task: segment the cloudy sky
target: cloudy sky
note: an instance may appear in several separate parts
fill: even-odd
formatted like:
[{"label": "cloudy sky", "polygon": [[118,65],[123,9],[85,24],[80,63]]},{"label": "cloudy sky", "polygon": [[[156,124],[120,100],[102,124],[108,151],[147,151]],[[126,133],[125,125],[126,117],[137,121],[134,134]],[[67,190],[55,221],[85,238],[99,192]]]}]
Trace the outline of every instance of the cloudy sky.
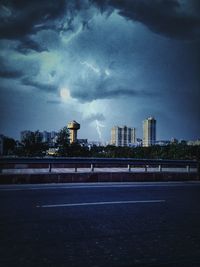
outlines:
[{"label": "cloudy sky", "polygon": [[110,141],[110,130],[113,125],[125,125],[136,128],[137,137],[142,137],[142,122],[146,117],[153,116],[157,119],[157,139],[169,139],[173,137],[181,139],[192,140],[200,137],[200,49],[200,0],[195,0],[56,0],[0,0],[0,133],[18,139],[22,130],[59,130],[72,120],[78,121],[81,125],[79,133],[79,138]]}]

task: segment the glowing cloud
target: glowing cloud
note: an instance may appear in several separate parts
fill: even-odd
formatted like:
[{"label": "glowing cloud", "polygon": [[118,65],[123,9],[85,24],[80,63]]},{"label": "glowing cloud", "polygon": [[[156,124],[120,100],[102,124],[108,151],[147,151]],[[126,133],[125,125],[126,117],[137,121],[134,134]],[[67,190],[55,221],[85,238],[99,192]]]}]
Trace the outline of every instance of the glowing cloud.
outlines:
[{"label": "glowing cloud", "polygon": [[62,101],[65,102],[71,99],[71,95],[69,89],[65,88],[61,88],[60,91],[60,96]]},{"label": "glowing cloud", "polygon": [[106,76],[110,76],[110,71],[107,69],[105,69],[105,72]]}]

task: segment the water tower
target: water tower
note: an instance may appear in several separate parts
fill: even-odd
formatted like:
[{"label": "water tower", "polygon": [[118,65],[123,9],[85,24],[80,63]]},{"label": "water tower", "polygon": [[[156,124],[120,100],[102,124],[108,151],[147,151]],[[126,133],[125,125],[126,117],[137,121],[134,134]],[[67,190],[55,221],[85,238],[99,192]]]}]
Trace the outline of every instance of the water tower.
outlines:
[{"label": "water tower", "polygon": [[76,143],[77,141],[77,130],[81,129],[80,128],[80,124],[73,120],[73,121],[68,123],[68,126],[67,126],[70,131],[70,144],[72,143]]}]

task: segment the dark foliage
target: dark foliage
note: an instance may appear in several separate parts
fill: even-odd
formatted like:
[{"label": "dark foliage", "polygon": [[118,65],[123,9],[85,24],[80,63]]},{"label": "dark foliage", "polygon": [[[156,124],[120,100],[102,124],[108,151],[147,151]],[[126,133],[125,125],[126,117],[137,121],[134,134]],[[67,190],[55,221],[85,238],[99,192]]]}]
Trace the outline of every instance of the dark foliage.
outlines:
[{"label": "dark foliage", "polygon": [[69,131],[67,127],[63,127],[58,134],[57,143],[58,149],[59,147],[58,155],[61,156],[66,156],[68,155],[69,147]]},{"label": "dark foliage", "polygon": [[6,155],[13,155],[15,153],[16,141],[13,139],[8,137],[4,137],[3,140],[3,154]]},{"label": "dark foliage", "polygon": [[[165,159],[196,160],[200,161],[200,145],[193,146],[189,146],[186,142],[176,143],[164,146],[157,145],[149,147],[118,147],[110,145],[106,146],[93,146],[91,147],[83,146],[77,143],[73,144],[70,144],[69,139],[69,131],[66,126],[59,131],[57,141],[58,153],[54,156],[75,157],[93,157],[116,158],[127,158],[150,159]],[[45,156],[48,149],[48,144],[42,141],[42,137],[39,131],[30,132],[30,134],[23,139],[21,143],[18,142],[13,139],[8,137],[4,137],[4,149],[3,154],[6,155],[29,156],[29,157],[40,156]]]},{"label": "dark foliage", "polygon": [[48,147],[47,143],[42,142],[42,138],[39,131],[34,131],[36,132],[32,132],[22,140],[21,145],[17,150],[17,154],[20,156],[41,156],[45,155],[45,152]]}]

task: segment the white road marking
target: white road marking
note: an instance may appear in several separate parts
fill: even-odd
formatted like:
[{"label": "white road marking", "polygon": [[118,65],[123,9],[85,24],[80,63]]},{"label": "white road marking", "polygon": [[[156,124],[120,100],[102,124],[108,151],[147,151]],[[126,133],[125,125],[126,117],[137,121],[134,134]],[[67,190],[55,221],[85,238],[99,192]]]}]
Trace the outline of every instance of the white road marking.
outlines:
[{"label": "white road marking", "polygon": [[130,204],[147,203],[158,203],[165,202],[165,200],[137,200],[133,201],[119,201],[101,202],[94,202],[76,203],[59,204],[41,205],[35,206],[38,208],[48,208],[65,207],[84,206],[99,205],[105,205],[122,204]]}]

